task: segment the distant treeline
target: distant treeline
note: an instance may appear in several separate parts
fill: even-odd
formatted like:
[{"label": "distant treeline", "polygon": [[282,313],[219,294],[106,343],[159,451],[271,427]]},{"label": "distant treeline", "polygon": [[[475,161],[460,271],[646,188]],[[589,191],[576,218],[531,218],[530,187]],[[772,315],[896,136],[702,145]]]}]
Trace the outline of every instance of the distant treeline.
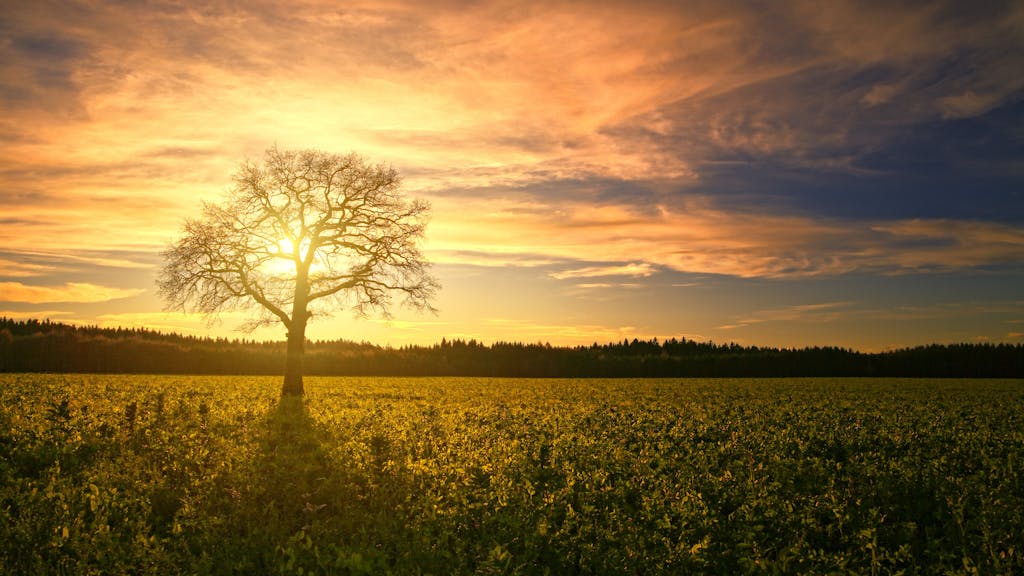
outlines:
[{"label": "distant treeline", "polygon": [[[798,377],[821,376],[964,377],[1024,378],[1024,344],[977,344],[929,345],[870,354],[832,346],[791,349],[723,344],[671,338],[569,347],[509,342],[486,345],[474,341],[446,340],[431,346],[386,347],[342,340],[308,342],[305,363],[307,375],[555,377]],[[285,342],[260,342],[249,340],[185,336],[142,329],[83,327],[48,321],[0,319],[0,372],[160,373],[165,374],[281,374],[285,355]]]}]

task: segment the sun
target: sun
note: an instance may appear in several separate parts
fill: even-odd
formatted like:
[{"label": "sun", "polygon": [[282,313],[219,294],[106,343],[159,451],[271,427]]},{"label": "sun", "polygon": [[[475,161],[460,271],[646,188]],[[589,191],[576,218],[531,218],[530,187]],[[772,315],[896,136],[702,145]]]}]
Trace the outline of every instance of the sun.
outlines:
[{"label": "sun", "polygon": [[[293,278],[296,274],[296,259],[304,257],[309,248],[310,244],[308,239],[303,240],[299,245],[297,255],[294,241],[284,236],[274,244],[268,245],[266,253],[269,257],[261,267],[264,272],[274,277],[281,278]],[[317,254],[310,267],[310,273],[314,274],[322,272],[324,268]]]},{"label": "sun", "polygon": [[266,253],[269,257],[260,267],[264,273],[277,278],[292,277],[296,276],[295,253],[294,246],[291,240],[287,238],[281,238],[275,244],[267,245]]}]

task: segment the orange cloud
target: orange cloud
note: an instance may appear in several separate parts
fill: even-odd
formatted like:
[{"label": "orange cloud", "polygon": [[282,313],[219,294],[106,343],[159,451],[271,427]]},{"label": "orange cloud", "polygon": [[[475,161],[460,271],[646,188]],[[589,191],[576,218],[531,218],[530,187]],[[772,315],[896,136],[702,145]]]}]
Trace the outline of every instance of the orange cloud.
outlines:
[{"label": "orange cloud", "polygon": [[80,323],[75,320],[70,318],[58,318],[64,316],[72,316],[72,312],[59,310],[44,310],[22,311],[0,310],[0,317],[3,317],[16,320],[23,320],[56,319],[62,322],[75,324]]},{"label": "orange cloud", "polygon": [[890,236],[872,248],[867,258],[890,262],[892,266],[904,271],[923,270],[953,270],[987,265],[1014,264],[1024,261],[1024,227],[977,221],[956,221],[944,219],[925,220],[915,219],[874,225],[872,229]]},{"label": "orange cloud", "polygon": [[[858,224],[768,213],[736,213],[701,198],[656,207],[621,199],[597,204],[584,183],[591,180],[640,180],[677,194],[700,182],[714,151],[783,156],[792,164],[848,169],[862,145],[849,110],[898,106],[897,118],[965,117],[1008,102],[1024,87],[1017,52],[992,46],[1018,46],[1024,8],[1011,8],[999,19],[966,23],[943,18],[940,9],[896,4],[868,8],[856,2],[778,4],[776,19],[741,6],[642,2],[547,3],[523,2],[434,3],[355,1],[339,10],[333,2],[307,1],[287,5],[218,2],[154,11],[142,6],[81,6],[70,26],[43,3],[23,3],[4,14],[17,34],[0,52],[0,83],[12,89],[1,95],[9,117],[1,119],[0,184],[7,194],[0,243],[12,250],[119,249],[155,252],[176,235],[182,220],[227,187],[238,162],[272,145],[357,151],[399,167],[411,192],[434,198],[430,253],[440,262],[538,265],[568,260],[618,263],[749,277],[802,276],[868,270],[952,269],[1021,261],[1021,229],[987,222],[948,226],[946,221],[907,222]],[[786,82],[814,70],[860,70],[874,66],[913,71],[945,63],[952,52],[969,49],[978,64],[952,82],[935,83],[909,73],[855,90],[808,94]],[[539,200],[516,197],[518,189],[553,182],[578,183]],[[840,150],[836,154],[814,155],[819,148]],[[31,79],[59,78],[52,86]],[[939,240],[919,247],[914,239]]]},{"label": "orange cloud", "polygon": [[769,322],[832,322],[842,317],[848,316],[852,312],[853,302],[843,301],[790,306],[756,311],[730,324],[718,326],[718,330],[732,330],[749,326],[753,324],[759,324]]},{"label": "orange cloud", "polygon": [[993,223],[915,220],[854,226],[844,221],[768,214],[732,213],[716,208],[712,202],[692,200],[679,207],[658,206],[654,212],[623,205],[598,206],[577,202],[553,203],[545,208],[532,202],[461,199],[436,201],[447,214],[466,214],[431,232],[430,249],[451,251],[458,247],[478,252],[545,255],[553,259],[630,263],[608,268],[592,267],[552,275],[559,279],[616,273],[653,271],[655,265],[680,271],[729,275],[741,277],[793,277],[840,274],[861,271],[896,273],[914,271],[955,270],[988,265],[1013,264],[1024,261],[1024,228]]},{"label": "orange cloud", "polygon": [[61,286],[31,286],[16,282],[0,282],[0,301],[38,304],[39,303],[59,303],[63,302],[86,303],[104,302],[134,296],[145,291],[140,289],[127,289],[108,287],[87,283],[67,283]]},{"label": "orange cloud", "polygon": [[55,270],[52,266],[43,265],[17,261],[6,259],[0,259],[0,276],[13,277],[29,277],[42,275]]},{"label": "orange cloud", "polygon": [[615,288],[638,288],[642,286],[637,283],[579,283],[574,285],[577,288],[584,290]]},{"label": "orange cloud", "polygon": [[648,263],[640,262],[614,266],[596,266],[580,268],[553,273],[550,276],[556,279],[586,278],[610,276],[646,277],[654,274],[654,268]]}]

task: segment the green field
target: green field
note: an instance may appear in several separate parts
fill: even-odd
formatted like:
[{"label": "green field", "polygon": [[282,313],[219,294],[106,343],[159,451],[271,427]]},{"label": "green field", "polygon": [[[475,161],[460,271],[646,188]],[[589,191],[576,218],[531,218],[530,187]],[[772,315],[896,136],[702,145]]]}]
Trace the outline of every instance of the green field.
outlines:
[{"label": "green field", "polygon": [[305,401],[278,403],[279,378],[0,374],[0,573],[269,574],[823,574],[1024,574],[1024,382],[969,380],[577,380],[308,378]]}]

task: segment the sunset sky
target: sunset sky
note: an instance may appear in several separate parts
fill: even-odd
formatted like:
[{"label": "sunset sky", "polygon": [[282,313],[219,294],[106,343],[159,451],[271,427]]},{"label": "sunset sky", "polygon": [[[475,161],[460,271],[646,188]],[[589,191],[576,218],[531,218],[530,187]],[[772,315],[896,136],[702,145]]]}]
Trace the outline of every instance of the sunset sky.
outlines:
[{"label": "sunset sky", "polygon": [[356,153],[399,170],[407,194],[433,204],[425,251],[442,286],[435,316],[396,308],[393,319],[354,319],[346,309],[310,325],[308,336],[399,345],[455,338],[574,344],[671,337],[777,346],[835,345],[871,351],[934,342],[1024,342],[1024,2],[613,1],[416,2],[411,0],[270,2],[64,2],[0,0],[0,316],[226,336],[284,339],[283,327],[246,334],[234,331],[245,317],[227,313],[211,327],[200,317],[165,311],[154,284],[163,248],[179,234],[183,221],[227,190],[240,161],[261,159],[268,146]]}]

